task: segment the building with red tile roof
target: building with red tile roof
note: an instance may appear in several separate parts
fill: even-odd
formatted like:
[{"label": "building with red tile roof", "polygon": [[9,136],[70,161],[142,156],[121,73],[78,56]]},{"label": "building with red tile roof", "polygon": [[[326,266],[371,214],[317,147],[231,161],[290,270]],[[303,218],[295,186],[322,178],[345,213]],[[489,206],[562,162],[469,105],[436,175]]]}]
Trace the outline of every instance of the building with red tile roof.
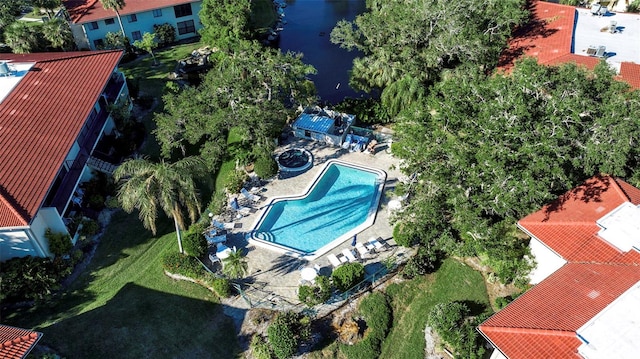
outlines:
[{"label": "building with red tile roof", "polygon": [[[636,14],[608,13],[608,16],[593,16],[588,9],[580,8],[543,1],[533,0],[528,5],[531,17],[529,22],[515,31],[500,59],[498,67],[502,71],[510,71],[518,59],[524,56],[533,57],[542,65],[558,65],[566,63],[574,63],[592,69],[601,61],[607,61],[618,73],[618,78],[636,89],[640,89],[640,52],[627,44],[635,43],[640,35],[640,17]],[[588,56],[588,48],[604,46],[607,51],[603,57]],[[614,22],[614,33],[602,30]]]},{"label": "building with red tile roof", "polygon": [[129,97],[124,75],[116,69],[122,55],[121,51],[39,53],[21,55],[0,53],[0,261],[19,256],[49,256],[48,243],[44,237],[45,229],[68,233],[63,217],[74,208],[74,201],[79,202],[78,185],[91,177],[91,169],[86,163],[92,163],[92,156],[97,144],[105,133],[110,134],[116,126],[108,111],[108,105]]},{"label": "building with red tile roof", "polygon": [[24,359],[36,345],[42,336],[42,333],[0,324],[0,358],[7,359]]},{"label": "building with red tile roof", "polygon": [[[176,31],[176,40],[181,40],[196,36],[198,30],[202,28],[198,15],[201,8],[202,0],[127,0],[124,7],[119,12],[122,23],[122,27],[126,35],[132,43],[137,40],[142,39],[142,35],[146,32],[150,33],[154,32],[153,25],[169,24],[173,26]],[[105,44],[106,33],[118,33],[122,31],[115,11],[104,9],[99,0],[63,0],[62,4],[66,9],[69,16],[71,28],[78,49],[101,49]]]},{"label": "building with red tile roof", "polygon": [[[531,237],[531,251],[537,262],[537,267],[532,273],[532,282],[538,284],[480,325],[478,329],[496,349],[492,358],[582,358],[633,357],[640,349],[626,334],[640,332],[640,315],[632,314],[640,303],[640,221],[640,190],[618,178],[599,174],[561,196],[555,201],[520,220],[517,225]],[[611,330],[614,321],[620,330]]]}]

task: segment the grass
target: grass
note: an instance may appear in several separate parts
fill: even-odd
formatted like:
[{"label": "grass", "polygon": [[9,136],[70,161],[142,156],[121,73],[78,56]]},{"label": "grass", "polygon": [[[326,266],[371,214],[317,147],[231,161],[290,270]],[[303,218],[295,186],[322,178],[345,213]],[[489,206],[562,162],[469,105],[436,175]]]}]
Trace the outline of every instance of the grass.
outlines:
[{"label": "grass", "polygon": [[437,272],[428,276],[397,284],[391,284],[386,290],[391,299],[394,321],[392,329],[383,344],[381,358],[424,358],[425,341],[424,334],[427,314],[435,304],[454,301],[464,301],[475,315],[490,309],[490,303],[483,277],[480,273],[465,265],[453,259],[446,259]]},{"label": "grass", "polygon": [[161,259],[164,253],[177,250],[176,236],[172,231],[172,222],[166,218],[160,221],[159,231],[166,234],[154,237],[142,227],[136,215],[130,215],[120,212],[115,214],[91,263],[74,283],[55,303],[25,311],[12,313],[4,318],[5,323],[38,330],[44,333],[41,343],[55,349],[67,358],[96,358],[115,357],[119,358],[188,357],[234,357],[239,350],[232,322],[223,313],[216,296],[199,285],[171,280],[162,273]]},{"label": "grass", "polygon": [[178,60],[185,58],[194,50],[203,46],[202,42],[188,44],[178,45],[155,52],[154,53],[159,65],[154,66],[152,56],[143,56],[135,60],[121,65],[120,68],[129,80],[137,79],[140,90],[140,96],[145,95],[158,99],[159,105],[141,119],[139,119],[145,126],[148,137],[140,151],[154,160],[160,159],[160,146],[152,133],[156,126],[154,120],[154,116],[158,113],[163,111],[163,107],[161,98],[164,93],[165,85],[169,81],[168,76],[170,72],[174,71]]}]

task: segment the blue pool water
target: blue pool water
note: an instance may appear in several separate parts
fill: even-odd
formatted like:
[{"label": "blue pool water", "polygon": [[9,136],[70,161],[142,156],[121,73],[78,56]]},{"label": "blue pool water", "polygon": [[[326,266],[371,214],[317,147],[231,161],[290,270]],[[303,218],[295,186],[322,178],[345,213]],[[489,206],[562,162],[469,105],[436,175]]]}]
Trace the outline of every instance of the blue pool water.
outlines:
[{"label": "blue pool water", "polygon": [[253,234],[255,238],[275,243],[307,254],[311,253],[335,240],[366,221],[372,209],[377,209],[382,178],[380,174],[375,172],[333,163],[325,169],[308,194],[302,198],[278,200],[274,201],[255,229]]}]

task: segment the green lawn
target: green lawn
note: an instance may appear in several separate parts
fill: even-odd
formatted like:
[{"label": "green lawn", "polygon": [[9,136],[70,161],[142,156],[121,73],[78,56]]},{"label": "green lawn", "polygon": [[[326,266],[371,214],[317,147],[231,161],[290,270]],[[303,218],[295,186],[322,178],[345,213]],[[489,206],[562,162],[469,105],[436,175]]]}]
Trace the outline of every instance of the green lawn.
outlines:
[{"label": "green lawn", "polygon": [[68,358],[166,358],[235,357],[239,351],[232,322],[222,312],[216,296],[199,285],[170,279],[162,273],[161,256],[168,251],[177,251],[177,244],[171,221],[165,218],[159,222],[161,233],[168,233],[155,238],[142,227],[136,215],[128,215],[120,211],[113,218],[90,265],[56,303],[48,306],[41,306],[28,311],[9,314],[4,319],[4,323],[35,329],[44,333],[41,343],[55,349]]},{"label": "green lawn", "polygon": [[427,314],[435,304],[444,302],[457,301],[465,301],[472,310],[473,314],[478,314],[490,306],[485,284],[482,275],[468,266],[452,259],[447,259],[436,273],[398,284],[391,284],[386,291],[391,298],[394,319],[393,326],[382,346],[382,358],[424,358],[424,351],[425,345],[424,332]]}]

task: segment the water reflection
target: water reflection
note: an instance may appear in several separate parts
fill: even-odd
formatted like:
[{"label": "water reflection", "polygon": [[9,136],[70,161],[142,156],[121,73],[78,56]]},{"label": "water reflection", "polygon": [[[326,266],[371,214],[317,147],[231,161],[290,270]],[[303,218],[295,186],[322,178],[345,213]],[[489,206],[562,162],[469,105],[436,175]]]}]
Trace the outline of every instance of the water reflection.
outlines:
[{"label": "water reflection", "polygon": [[348,86],[349,73],[353,60],[359,53],[342,49],[330,42],[330,34],[337,21],[344,19],[351,21],[359,14],[365,11],[365,0],[288,0],[288,5],[284,10],[287,23],[280,35],[279,47],[284,52],[289,51],[302,52],[304,55],[303,60],[316,68],[318,73],[312,77],[321,99],[333,103],[337,103],[345,97],[356,97],[361,95]]}]

